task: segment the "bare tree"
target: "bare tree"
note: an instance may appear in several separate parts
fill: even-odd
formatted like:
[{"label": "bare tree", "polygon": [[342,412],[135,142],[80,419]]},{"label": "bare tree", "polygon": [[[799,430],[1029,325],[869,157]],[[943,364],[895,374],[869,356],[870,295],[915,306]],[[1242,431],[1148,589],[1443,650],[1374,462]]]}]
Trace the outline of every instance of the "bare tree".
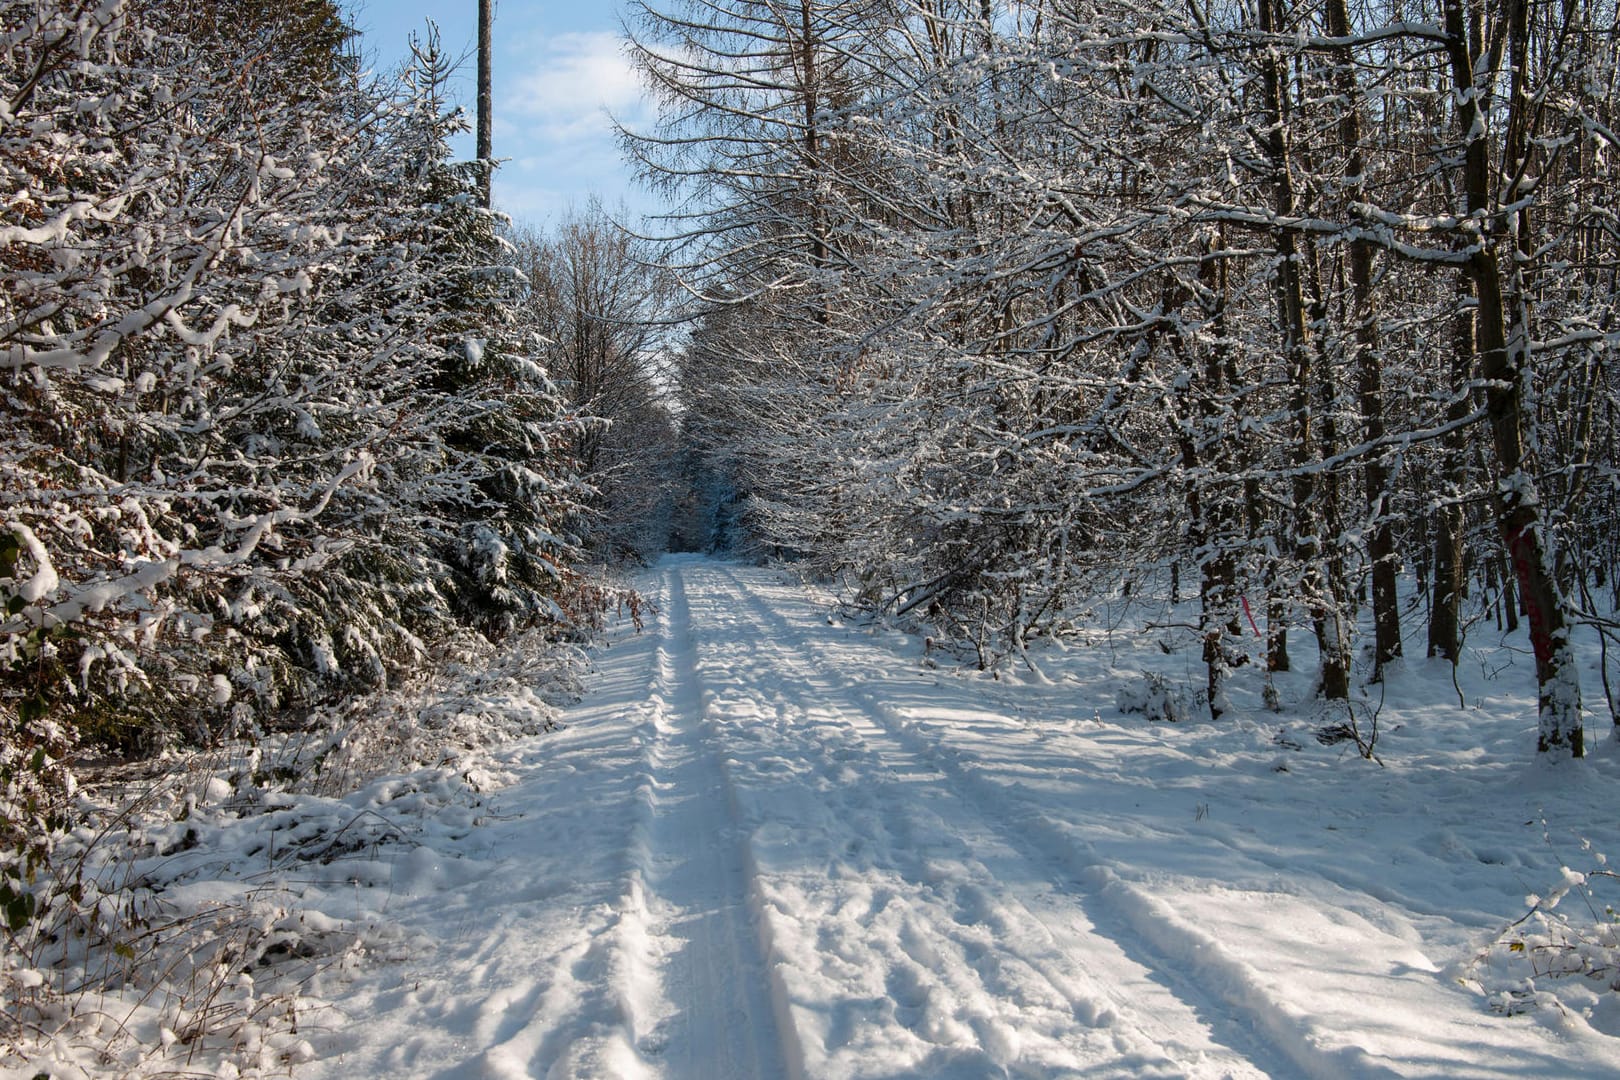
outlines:
[{"label": "bare tree", "polygon": [[520,324],[540,340],[539,354],[568,409],[583,421],[571,436],[571,455],[594,492],[580,526],[587,548],[606,558],[648,557],[666,544],[676,440],[663,385],[675,284],[668,273],[653,264],[647,244],[616,225],[596,207],[563,220],[545,233],[520,232],[512,238],[517,266],[527,280]]},{"label": "bare tree", "polygon": [[[995,4],[918,0],[794,6],[702,5],[683,19],[647,10],[638,56],[666,106],[659,129],[630,143],[653,177],[688,196],[672,250],[694,291],[715,303],[698,338],[688,423],[747,494],[759,536],[846,579],[860,602],[937,620],[966,640],[1020,654],[1031,635],[1063,632],[1076,587],[1125,589],[1158,567],[1198,566],[1211,705],[1218,707],[1223,667],[1246,659],[1238,612],[1254,599],[1269,621],[1268,665],[1285,665],[1288,628],[1303,615],[1314,629],[1325,695],[1351,693],[1358,635],[1368,633],[1373,678],[1402,653],[1401,570],[1432,577],[1431,649],[1457,655],[1470,567],[1490,573],[1506,549],[1514,573],[1474,595],[1516,594],[1528,608],[1544,707],[1543,749],[1578,749],[1579,699],[1567,658],[1584,537],[1598,535],[1591,480],[1612,466],[1612,307],[1597,299],[1614,278],[1612,118],[1612,3],[1483,5],[1431,0],[1401,14],[1339,2]],[[1498,543],[1484,546],[1468,524],[1496,514]],[[1371,625],[1363,631],[1357,581],[1370,585]]]}]

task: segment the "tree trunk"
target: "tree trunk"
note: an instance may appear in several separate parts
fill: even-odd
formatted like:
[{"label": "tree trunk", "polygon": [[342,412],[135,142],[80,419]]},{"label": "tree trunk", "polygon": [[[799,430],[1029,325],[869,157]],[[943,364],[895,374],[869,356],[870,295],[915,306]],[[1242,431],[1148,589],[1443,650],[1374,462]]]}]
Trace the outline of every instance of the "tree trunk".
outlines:
[{"label": "tree trunk", "polygon": [[1179,434],[1182,469],[1192,475],[1187,484],[1188,542],[1200,571],[1199,591],[1200,607],[1199,630],[1202,641],[1202,658],[1206,667],[1206,698],[1212,720],[1219,720],[1225,711],[1224,680],[1231,663],[1225,638],[1242,633],[1235,610],[1236,571],[1233,554],[1226,544],[1225,514],[1214,499],[1218,493],[1204,489],[1196,475],[1213,471],[1199,448],[1199,436],[1209,434],[1217,424],[1216,399],[1222,391],[1228,358],[1221,342],[1226,283],[1218,239],[1213,238],[1203,245],[1199,274],[1204,296],[1214,297],[1212,308],[1206,310],[1215,344],[1207,345],[1200,380],[1192,377],[1198,361],[1193,349],[1180,342],[1182,359],[1188,377],[1182,381]]},{"label": "tree trunk", "polygon": [[[1339,700],[1349,697],[1348,651],[1339,610],[1332,596],[1331,575],[1323,571],[1314,473],[1309,468],[1297,467],[1292,485],[1295,553],[1302,567],[1302,587],[1310,602],[1321,654],[1321,691],[1327,698]],[[1282,323],[1284,355],[1290,383],[1290,407],[1295,420],[1296,466],[1306,466],[1316,457],[1312,397],[1315,385],[1307,328],[1305,293],[1298,230],[1284,226],[1277,231],[1277,291]],[[1268,155],[1274,175],[1276,211],[1280,218],[1294,217],[1298,211],[1287,132],[1285,69],[1275,54],[1269,51],[1262,62]],[[1276,0],[1260,0],[1260,33],[1267,35],[1277,32]]]},{"label": "tree trunk", "polygon": [[[1477,102],[1480,89],[1499,71],[1499,47],[1483,66],[1474,43],[1482,40],[1481,26],[1468,26],[1467,17],[1481,18],[1481,9],[1465,7],[1467,0],[1444,0],[1449,57],[1456,91],[1458,126],[1466,141],[1464,179],[1470,222],[1479,222],[1466,270],[1476,290],[1475,342],[1486,387],[1486,407],[1496,458],[1499,496],[1497,524],[1526,613],[1535,658],[1539,695],[1538,751],[1585,756],[1578,673],[1571,645],[1568,606],[1554,579],[1548,528],[1534,480],[1535,464],[1527,436],[1530,368],[1528,312],[1516,289],[1502,287],[1505,274],[1520,282],[1512,247],[1504,260],[1501,250],[1505,228],[1491,219],[1496,206],[1487,122]],[[1512,144],[1504,148],[1505,174],[1514,176],[1527,139],[1531,103],[1523,88],[1528,60],[1526,0],[1510,0],[1505,15],[1515,68],[1506,124]]]},{"label": "tree trunk", "polygon": [[[811,258],[813,266],[819,269],[827,263],[828,253],[826,217],[820,193],[815,187],[815,180],[823,171],[819,133],[820,91],[817,63],[813,0],[800,0],[800,66],[803,117],[802,156],[808,188],[806,195],[810,202],[812,242]],[[826,313],[823,309],[818,316],[819,321],[825,319]]]},{"label": "tree trunk", "polygon": [[[1433,590],[1428,632],[1428,656],[1442,657],[1455,665],[1460,660],[1461,636],[1461,606],[1465,581],[1464,536],[1465,514],[1460,500],[1467,483],[1466,436],[1460,429],[1449,432],[1442,440],[1443,455],[1449,464],[1449,476],[1443,492],[1443,502],[1436,514],[1433,562]],[[1474,354],[1473,312],[1466,274],[1459,277],[1459,305],[1453,327],[1450,388],[1454,397],[1447,410],[1447,422],[1459,425],[1471,410],[1466,388]]]},{"label": "tree trunk", "polygon": [[[1375,450],[1367,459],[1363,472],[1368,512],[1368,558],[1371,565],[1371,596],[1375,630],[1374,679],[1380,678],[1383,666],[1402,655],[1402,641],[1397,588],[1398,562],[1392,520],[1387,504],[1390,494],[1390,470],[1383,455]],[[1348,266],[1352,293],[1353,351],[1364,439],[1371,444],[1385,435],[1381,362],[1373,289],[1374,250],[1368,240],[1358,237],[1348,244]],[[1345,45],[1336,49],[1335,79],[1341,100],[1340,141],[1345,157],[1343,198],[1349,203],[1362,202],[1365,173],[1358,89],[1351,47]],[[1351,29],[1347,0],[1327,0],[1328,33],[1335,38],[1348,39]]]}]

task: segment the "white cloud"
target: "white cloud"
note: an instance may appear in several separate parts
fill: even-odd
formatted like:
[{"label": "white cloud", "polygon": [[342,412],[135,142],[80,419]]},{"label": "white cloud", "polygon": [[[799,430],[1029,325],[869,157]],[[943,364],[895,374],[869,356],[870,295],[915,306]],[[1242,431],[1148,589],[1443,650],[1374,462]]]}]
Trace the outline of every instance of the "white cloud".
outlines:
[{"label": "white cloud", "polygon": [[546,37],[525,71],[518,75],[502,103],[511,113],[543,128],[543,137],[557,141],[599,137],[606,131],[606,113],[626,119],[641,113],[648,107],[641,83],[625,55],[618,35],[608,32],[574,32]]},{"label": "white cloud", "polygon": [[659,208],[635,184],[610,127],[609,113],[632,128],[644,130],[652,125],[656,110],[622,49],[620,36],[610,31],[548,33],[535,21],[515,24],[516,32],[496,44],[495,152],[504,162],[495,174],[495,196],[498,207],[515,218],[537,224],[583,208],[590,199],[599,199],[612,211],[624,204],[631,215]]}]

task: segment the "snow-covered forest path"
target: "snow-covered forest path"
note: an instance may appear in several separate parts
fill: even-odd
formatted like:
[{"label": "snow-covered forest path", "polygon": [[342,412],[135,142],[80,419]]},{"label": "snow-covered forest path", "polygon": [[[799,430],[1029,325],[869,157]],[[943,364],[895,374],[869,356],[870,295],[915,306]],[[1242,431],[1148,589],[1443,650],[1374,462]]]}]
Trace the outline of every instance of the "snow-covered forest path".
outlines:
[{"label": "snow-covered forest path", "polygon": [[1422,887],[1434,868],[1403,868],[1376,844],[1377,810],[1334,810],[1352,790],[1370,807],[1367,778],[1336,786],[1324,772],[1316,805],[1279,796],[1270,762],[1245,777],[1205,761],[1193,727],[1177,742],[1147,726],[1105,727],[1071,684],[1013,686],[935,670],[916,641],[844,625],[804,592],[763,571],[691,557],[669,557],[644,584],[657,613],[602,652],[592,694],[569,714],[567,730],[511,749],[499,765],[513,776],[477,829],[413,856],[412,883],[382,907],[421,944],[411,959],[361,971],[336,999],[311,1076],[789,1078],[1603,1076],[1617,1064],[1606,1038],[1493,1015],[1443,971],[1493,913],[1471,911],[1465,889],[1447,906]]}]

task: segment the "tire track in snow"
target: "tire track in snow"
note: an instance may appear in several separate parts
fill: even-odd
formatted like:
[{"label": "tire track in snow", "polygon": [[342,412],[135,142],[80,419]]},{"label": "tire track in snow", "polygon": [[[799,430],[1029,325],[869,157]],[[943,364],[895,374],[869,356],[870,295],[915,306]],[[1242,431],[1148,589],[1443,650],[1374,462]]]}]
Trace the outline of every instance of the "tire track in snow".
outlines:
[{"label": "tire track in snow", "polygon": [[646,747],[647,774],[641,790],[626,898],[643,916],[627,935],[626,952],[645,961],[627,984],[633,989],[654,973],[661,992],[656,999],[645,992],[629,1008],[638,1052],[670,1077],[775,1079],[802,1075],[791,1042],[783,1040],[776,1017],[782,998],[764,963],[755,912],[758,902],[737,823],[735,796],[724,762],[711,747],[704,692],[698,678],[689,607],[680,575],[666,568],[661,579],[663,596]]},{"label": "tire track in snow", "polygon": [[[777,643],[784,660],[812,670],[808,681],[845,700],[894,746],[921,759],[951,781],[951,787],[998,839],[1034,866],[1044,868],[1051,883],[1070,895],[1076,911],[1093,935],[1106,939],[1142,968],[1163,974],[1184,1008],[1201,1018],[1221,1042],[1272,1073],[1295,1073],[1330,1080],[1347,1075],[1396,1076],[1388,1066],[1355,1047],[1326,1048],[1317,1044],[1310,1022],[1268,991],[1251,968],[1208,934],[1178,917],[1167,905],[1128,882],[1090,852],[1078,847],[1068,832],[1042,812],[1005,806],[1007,795],[964,763],[963,759],[940,740],[918,732],[908,718],[849,679],[810,636],[766,602],[732,568],[711,564],[760,624],[761,636]],[[1236,1023],[1228,1011],[1238,1011],[1249,1023]]]},{"label": "tire track in snow", "polygon": [[482,1077],[503,1080],[646,1077],[655,1072],[641,1061],[633,1045],[626,996],[626,935],[639,916],[624,902],[637,788],[644,776],[646,701],[656,673],[653,634],[619,642],[612,663],[567,730],[497,752],[512,780],[489,795],[489,817],[474,831],[431,845],[444,860],[446,884],[408,892],[394,900],[392,915],[435,945],[399,964],[370,965],[343,977],[328,1031],[311,1031],[324,1056],[296,1070],[318,1080],[346,1080],[355,1076]]},{"label": "tire track in snow", "polygon": [[[869,948],[889,951],[887,992],[898,1002],[897,1019],[929,1038],[979,1042],[978,1072],[956,1054],[964,1075],[983,1075],[986,1068],[1008,1075],[1111,1075],[1262,1076],[1251,1055],[1277,1063],[1283,1059],[1245,1032],[1228,1032],[1223,1046],[1202,1015],[1218,1018],[1218,1011],[1182,1002],[1093,925],[1062,887],[1063,871],[978,802],[959,792],[930,756],[890,729],[845,679],[831,675],[811,644],[728,570],[705,567],[699,572],[733,597],[729,618],[745,613],[765,651],[759,673],[790,698],[779,734],[799,745],[775,748],[820,757],[821,776],[855,778],[862,789],[882,788],[876,807],[856,793],[846,815],[856,819],[863,810],[889,840],[862,876],[887,869],[899,875],[896,894],[885,898],[882,907],[901,906],[905,914],[883,921],[899,938],[894,944],[867,942]],[[1021,1068],[1019,1023],[1040,1014],[1045,1037],[1068,1048],[1063,1056],[1049,1043],[1044,1070]],[[1030,1006],[1054,995],[1065,1001],[1069,1015]],[[999,1017],[981,1003],[988,997],[1004,1008],[1010,996],[1021,1000]],[[787,730],[790,722],[808,729],[811,740]],[[782,890],[795,907],[805,901]]]},{"label": "tire track in snow", "polygon": [[[551,955],[535,956],[530,948],[528,918],[502,915],[499,929],[478,950],[476,963],[463,977],[468,984],[501,986],[476,1003],[470,1032],[472,1044],[483,1048],[473,1060],[480,1076],[517,1080],[521,1077],[573,1080],[608,1075],[631,1080],[656,1076],[637,1043],[650,1013],[661,1013],[646,991],[658,984],[647,972],[652,962],[646,935],[647,907],[636,855],[644,846],[649,798],[655,783],[651,768],[652,699],[658,684],[658,656],[651,644],[638,641],[621,645],[619,658],[639,654],[623,676],[635,707],[622,713],[613,735],[626,752],[601,773],[611,786],[611,797],[592,803],[605,822],[619,823],[612,809],[628,802],[637,808],[620,830],[612,827],[614,845],[603,851],[606,873],[571,912],[578,925],[563,936],[564,946]],[[526,867],[502,881],[542,902],[569,891],[561,885],[524,885],[533,868]],[[554,841],[541,846],[547,856],[567,843]],[[537,815],[531,828],[548,829],[548,819]]]}]

